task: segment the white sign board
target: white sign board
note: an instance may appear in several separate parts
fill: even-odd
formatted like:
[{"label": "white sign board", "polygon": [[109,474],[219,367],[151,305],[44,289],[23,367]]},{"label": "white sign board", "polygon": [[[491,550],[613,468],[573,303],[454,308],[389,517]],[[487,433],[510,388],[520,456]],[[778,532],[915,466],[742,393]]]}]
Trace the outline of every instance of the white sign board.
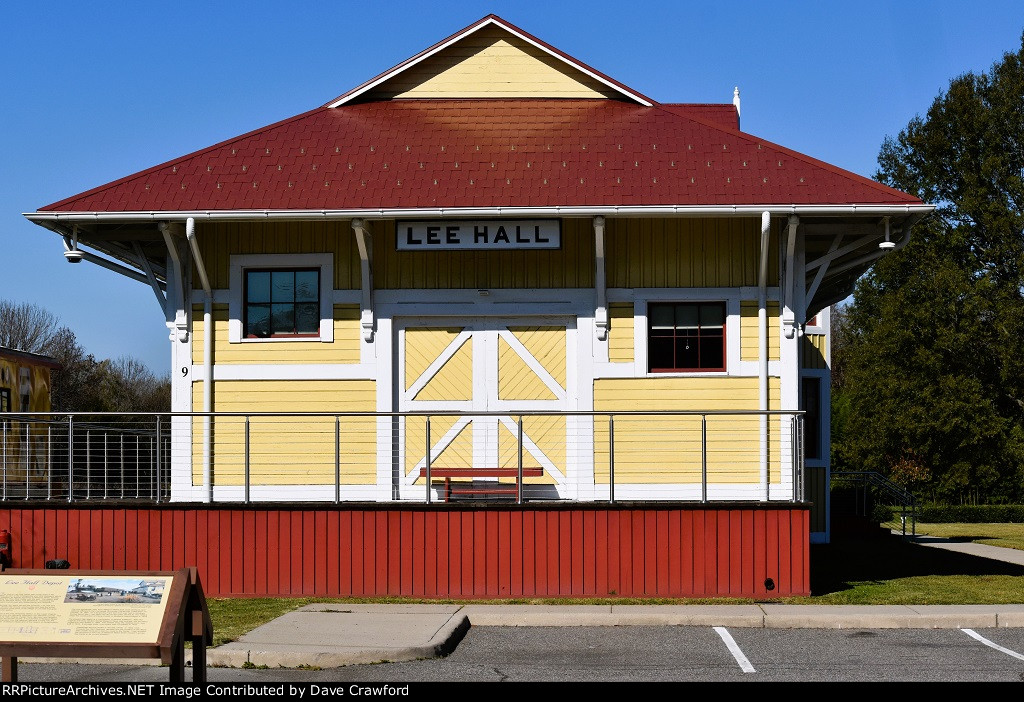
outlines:
[{"label": "white sign board", "polygon": [[396,241],[398,250],[496,250],[519,249],[560,249],[560,221],[556,219],[544,220],[469,220],[401,221],[397,223]]}]

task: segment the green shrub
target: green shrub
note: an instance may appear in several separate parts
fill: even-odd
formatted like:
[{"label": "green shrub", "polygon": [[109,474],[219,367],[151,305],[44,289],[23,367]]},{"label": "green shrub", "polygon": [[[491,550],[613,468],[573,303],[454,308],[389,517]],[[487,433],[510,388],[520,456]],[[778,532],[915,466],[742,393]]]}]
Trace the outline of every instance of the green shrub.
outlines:
[{"label": "green shrub", "polygon": [[920,507],[918,513],[919,521],[927,523],[1024,523],[1024,505],[943,505],[931,504]]}]

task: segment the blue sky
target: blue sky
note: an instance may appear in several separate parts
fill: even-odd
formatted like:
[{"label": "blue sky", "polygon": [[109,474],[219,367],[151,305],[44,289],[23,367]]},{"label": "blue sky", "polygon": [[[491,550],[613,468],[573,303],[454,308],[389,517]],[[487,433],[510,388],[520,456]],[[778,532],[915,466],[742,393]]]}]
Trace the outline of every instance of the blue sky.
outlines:
[{"label": "blue sky", "polygon": [[32,3],[12,0],[0,8],[0,261],[0,299],[40,304],[70,326],[88,351],[103,359],[131,355],[163,374],[169,367],[169,344],[162,314],[149,287],[89,264],[67,265],[59,238],[22,218],[22,213],[321,104],[492,12],[640,92],[664,102],[731,102],[733,86],[741,87],[743,130],[864,175],[872,176],[882,139],[898,133],[915,114],[923,114],[950,79],[966,71],[985,71],[1006,52],[1018,50],[1024,28],[1024,3],[1019,1],[791,2],[609,2],[605,0],[407,2],[190,2],[161,3],[63,2]]}]

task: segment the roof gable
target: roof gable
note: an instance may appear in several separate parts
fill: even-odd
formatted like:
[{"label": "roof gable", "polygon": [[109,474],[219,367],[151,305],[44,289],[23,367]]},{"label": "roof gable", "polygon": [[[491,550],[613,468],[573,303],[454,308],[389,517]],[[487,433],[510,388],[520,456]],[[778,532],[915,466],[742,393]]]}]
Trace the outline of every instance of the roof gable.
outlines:
[{"label": "roof gable", "polygon": [[494,15],[490,15],[329,103],[327,107],[336,107],[357,101],[399,98],[428,99],[507,98],[626,99],[649,107],[654,102]]}]

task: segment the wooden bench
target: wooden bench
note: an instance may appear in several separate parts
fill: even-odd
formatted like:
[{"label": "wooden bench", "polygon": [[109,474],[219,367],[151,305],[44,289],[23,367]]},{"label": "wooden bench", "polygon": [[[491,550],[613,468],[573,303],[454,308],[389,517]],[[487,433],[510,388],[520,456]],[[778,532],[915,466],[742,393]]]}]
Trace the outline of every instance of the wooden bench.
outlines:
[{"label": "wooden bench", "polygon": [[[451,467],[432,467],[430,471],[430,478],[444,478],[443,501],[448,502],[452,495],[468,495],[477,494],[481,495],[498,494],[518,496],[520,484],[518,480],[519,468],[487,468]],[[451,482],[452,478],[510,478],[517,479],[512,483],[498,483],[482,487],[473,485],[462,487],[457,484],[453,486]],[[539,467],[522,467],[522,477],[539,477],[543,475],[543,469]],[[419,473],[422,478],[427,478],[427,468],[421,468]]]}]

